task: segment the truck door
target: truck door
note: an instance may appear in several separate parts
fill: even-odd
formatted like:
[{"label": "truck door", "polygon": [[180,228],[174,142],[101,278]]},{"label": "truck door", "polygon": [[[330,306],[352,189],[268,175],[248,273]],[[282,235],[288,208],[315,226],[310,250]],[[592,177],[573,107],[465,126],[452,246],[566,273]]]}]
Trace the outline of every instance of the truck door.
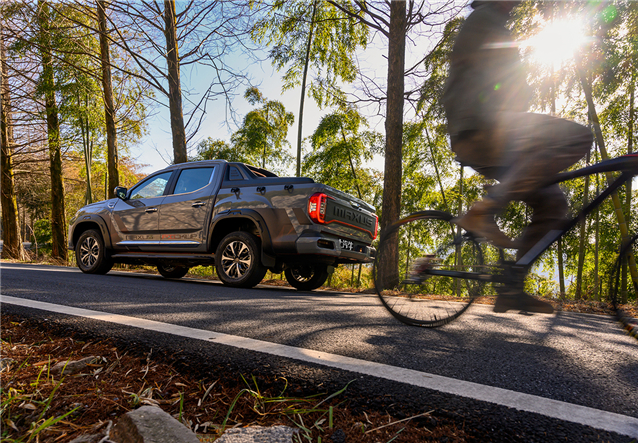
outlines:
[{"label": "truck door", "polygon": [[160,209],[159,220],[160,239],[163,250],[170,252],[205,252],[211,210],[214,205],[215,191],[218,187],[215,171],[222,168],[212,166],[182,169],[176,179],[174,189],[164,200]]},{"label": "truck door", "polygon": [[174,171],[169,171],[148,178],[129,191],[129,197],[125,200],[118,199],[111,213],[114,226],[120,238],[116,245],[118,248],[125,247],[132,247],[142,250],[156,249],[159,244],[160,239],[158,226],[159,214],[159,209],[164,199],[164,192]]}]

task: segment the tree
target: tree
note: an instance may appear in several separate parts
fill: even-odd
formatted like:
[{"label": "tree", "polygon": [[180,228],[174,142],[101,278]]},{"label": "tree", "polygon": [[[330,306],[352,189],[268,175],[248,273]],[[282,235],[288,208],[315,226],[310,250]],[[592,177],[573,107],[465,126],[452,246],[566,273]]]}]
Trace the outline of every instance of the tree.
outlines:
[{"label": "tree", "polygon": [[52,39],[53,35],[54,21],[48,4],[43,1],[39,0],[37,17],[39,46],[42,68],[39,89],[40,93],[44,96],[48,138],[51,182],[51,218],[52,240],[52,256],[66,261],[67,257],[65,208],[64,203],[64,190],[60,138],[60,128],[57,101],[56,103],[53,60],[52,56],[53,46]]},{"label": "tree", "polygon": [[[122,66],[118,67],[121,71],[147,82],[150,87],[167,97],[170,115],[173,150],[173,161],[177,163],[187,161],[187,144],[197,132],[205,114],[207,103],[220,97],[226,99],[227,106],[231,107],[234,91],[247,80],[246,75],[230,66],[229,59],[240,51],[244,51],[250,56],[244,37],[249,35],[251,15],[248,4],[242,2],[194,0],[178,4],[173,0],[165,0],[162,7],[158,2],[143,1],[136,3],[121,1],[111,1],[111,10],[126,20],[113,28],[113,33],[110,39],[111,44],[130,55],[132,62],[142,71],[138,73]],[[206,71],[210,82],[205,92],[198,97],[188,91],[184,101],[181,83],[181,71],[185,66],[193,67],[196,63],[197,68]],[[161,38],[166,44],[158,44]],[[184,111],[184,103],[190,106]]]},{"label": "tree", "polygon": [[253,87],[247,89],[244,96],[252,105],[261,104],[262,106],[249,112],[245,117],[242,126],[232,135],[231,140],[236,149],[257,164],[261,163],[261,168],[266,168],[266,159],[275,170],[286,165],[288,158],[284,149],[290,146],[286,139],[288,128],[294,123],[294,117],[292,113],[286,112],[284,105],[278,101],[267,100],[257,88]]},{"label": "tree", "polygon": [[214,160],[219,159],[231,162],[235,162],[252,163],[254,160],[237,146],[234,146],[223,140],[215,139],[209,137],[198,144],[198,154],[194,160]]},{"label": "tree", "polygon": [[[385,162],[383,200],[380,223],[382,230],[400,216],[402,164],[402,134],[404,118],[404,101],[415,99],[410,97],[419,89],[412,82],[423,81],[420,77],[423,73],[420,68],[425,57],[419,57],[417,62],[406,67],[406,40],[410,39],[427,38],[435,43],[428,47],[428,52],[418,47],[421,54],[427,54],[433,47],[437,47],[443,35],[443,23],[451,19],[460,11],[460,7],[451,1],[437,3],[396,1],[381,3],[341,0],[327,0],[333,5],[345,13],[356,17],[373,31],[388,39],[388,64],[387,75],[384,83],[379,83],[376,79],[360,75],[363,85],[363,99],[354,98],[361,103],[376,104],[380,109],[385,102]],[[382,267],[379,272],[387,276],[386,281],[392,281],[392,276],[398,275],[398,253],[396,240],[391,242],[386,250],[387,256],[381,258]],[[414,86],[414,90],[405,90],[406,78],[410,86]]]},{"label": "tree", "polygon": [[297,140],[297,164],[296,175],[300,176],[301,166],[302,129],[308,72],[312,68],[317,75],[310,85],[310,92],[320,107],[332,104],[340,99],[334,92],[338,82],[351,83],[356,77],[356,65],[354,61],[354,54],[357,49],[367,47],[368,28],[360,23],[354,11],[350,14],[345,14],[333,5],[325,1],[315,0],[309,5],[307,1],[277,1],[267,11],[267,16],[256,23],[252,33],[254,39],[261,44],[274,45],[270,52],[270,57],[274,66],[279,70],[286,69],[283,79],[283,91],[288,90],[301,85]]},{"label": "tree", "polygon": [[382,152],[383,137],[379,134],[365,130],[367,123],[363,117],[355,110],[351,108],[345,108],[339,111],[327,115],[322,118],[311,138],[312,152],[305,156],[304,161],[303,174],[309,176],[318,181],[357,196],[373,204],[370,198],[375,194],[371,188],[373,180],[369,171],[364,168],[364,162],[372,159],[373,154]]},{"label": "tree", "polygon": [[[10,112],[10,100],[8,74],[8,69],[6,61],[6,53],[4,39],[4,26],[0,21],[0,189],[0,202],[2,210],[3,245],[2,258],[7,258],[23,260],[25,256],[19,225],[16,197],[14,186],[13,167],[13,147],[14,143]],[[0,5],[0,12],[4,12],[2,7]]]},{"label": "tree", "polygon": [[116,126],[115,106],[113,96],[110,53],[108,34],[108,25],[106,17],[106,10],[108,3],[104,0],[97,0],[96,4],[100,41],[100,54],[102,73],[102,87],[104,103],[107,144],[108,184],[108,198],[115,198],[114,190],[119,184],[118,161],[117,133]]}]

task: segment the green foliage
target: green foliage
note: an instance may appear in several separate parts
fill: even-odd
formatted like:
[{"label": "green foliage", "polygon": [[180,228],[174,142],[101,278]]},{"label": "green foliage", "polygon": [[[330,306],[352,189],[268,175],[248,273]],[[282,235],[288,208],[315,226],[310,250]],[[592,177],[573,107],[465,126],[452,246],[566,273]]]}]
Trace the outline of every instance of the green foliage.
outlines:
[{"label": "green foliage", "polygon": [[51,223],[49,219],[40,219],[34,223],[33,231],[34,237],[31,243],[37,243],[39,248],[43,248],[46,244],[50,244],[52,236]]},{"label": "green foliage", "polygon": [[222,140],[209,137],[201,142],[200,143],[197,148],[198,154],[193,160],[214,160],[219,159],[231,162],[238,162],[251,163],[254,159],[250,157],[240,150],[238,146],[231,146],[227,141]]},{"label": "green foliage", "polygon": [[365,168],[364,162],[372,160],[374,154],[382,152],[383,138],[380,134],[366,130],[367,122],[354,108],[345,108],[323,117],[311,138],[312,151],[304,157],[302,173],[320,182],[349,193],[374,204],[373,197],[375,193],[374,171]]},{"label": "green foliage", "polygon": [[[283,77],[283,91],[300,86],[307,61],[316,77],[310,84],[310,93],[321,108],[342,101],[343,96],[337,87],[339,82],[351,83],[356,78],[357,72],[354,55],[357,48],[365,48],[368,41],[368,28],[359,22],[356,16],[346,14],[329,2],[316,0],[311,2],[294,0],[296,1],[276,1],[268,10],[265,18],[257,22],[252,31],[252,37],[255,41],[272,47],[270,57],[277,70],[287,69]],[[354,4],[348,1],[342,1],[341,6],[350,11],[356,11]],[[253,7],[262,3],[254,0]]]},{"label": "green foliage", "polygon": [[284,105],[278,101],[267,100],[256,87],[252,87],[247,89],[244,97],[253,105],[260,104],[262,106],[251,111],[245,116],[242,126],[232,135],[231,140],[237,155],[246,159],[248,163],[259,165],[263,168],[269,167],[275,171],[287,165],[291,160],[291,156],[284,151],[289,147],[289,143],[286,139],[288,128],[294,123],[294,115],[286,111]]}]

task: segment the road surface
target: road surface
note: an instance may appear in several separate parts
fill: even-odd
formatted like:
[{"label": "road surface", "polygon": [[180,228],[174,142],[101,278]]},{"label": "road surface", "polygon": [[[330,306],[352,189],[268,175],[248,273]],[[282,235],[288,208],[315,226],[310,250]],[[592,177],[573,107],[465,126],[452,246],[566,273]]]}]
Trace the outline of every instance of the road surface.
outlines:
[{"label": "road surface", "polygon": [[200,354],[212,364],[227,363],[250,370],[283,370],[312,383],[337,383],[357,377],[360,391],[377,397],[384,395],[402,399],[403,406],[416,412],[426,408],[442,408],[466,422],[482,425],[494,441],[628,441],[638,438],[638,342],[624,334],[609,317],[561,312],[555,315],[493,314],[488,306],[475,305],[456,322],[436,330],[408,327],[397,322],[384,309],[374,295],[325,292],[299,292],[285,288],[263,286],[248,290],[225,287],[215,282],[186,279],[169,281],[158,276],[113,271],[105,276],[84,275],[78,269],[1,262],[2,312],[15,312],[73,323],[75,327],[150,343],[153,347],[177,348]]}]

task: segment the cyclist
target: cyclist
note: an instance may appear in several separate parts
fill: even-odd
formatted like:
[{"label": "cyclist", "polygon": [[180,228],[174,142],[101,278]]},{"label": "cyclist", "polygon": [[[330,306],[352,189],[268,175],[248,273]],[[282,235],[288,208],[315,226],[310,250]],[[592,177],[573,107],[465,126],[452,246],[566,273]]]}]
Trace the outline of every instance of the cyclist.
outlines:
[{"label": "cyclist", "polygon": [[[459,162],[500,183],[490,188],[483,200],[474,204],[466,214],[455,220],[462,228],[503,248],[518,248],[517,259],[521,258],[532,246],[566,217],[568,207],[566,199],[558,185],[548,185],[554,175],[581,159],[590,149],[593,138],[589,129],[576,123],[550,116],[526,112],[531,91],[525,80],[526,75],[519,57],[518,49],[506,24],[514,7],[521,2],[511,1],[474,1],[471,5],[473,11],[462,26],[454,45],[450,61],[450,70],[443,97],[443,103],[447,116],[452,148]],[[549,313],[553,312],[552,306],[523,292],[524,271],[514,287],[499,288],[494,312],[505,312],[510,309]],[[500,230],[495,220],[509,202],[516,200],[523,201],[533,209],[532,220],[520,239],[513,241]]]}]

